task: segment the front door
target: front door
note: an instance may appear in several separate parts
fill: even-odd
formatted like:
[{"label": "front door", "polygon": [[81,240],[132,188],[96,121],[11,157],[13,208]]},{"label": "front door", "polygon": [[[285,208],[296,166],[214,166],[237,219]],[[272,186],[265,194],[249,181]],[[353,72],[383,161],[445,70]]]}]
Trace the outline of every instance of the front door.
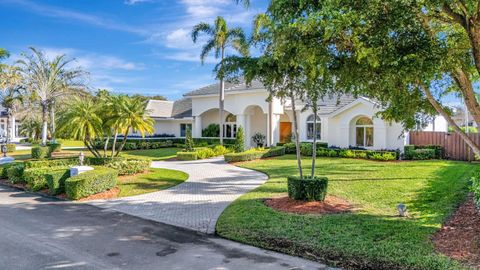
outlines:
[{"label": "front door", "polygon": [[280,122],[280,141],[281,143],[285,143],[287,140],[291,139],[292,129],[292,123],[290,122]]}]

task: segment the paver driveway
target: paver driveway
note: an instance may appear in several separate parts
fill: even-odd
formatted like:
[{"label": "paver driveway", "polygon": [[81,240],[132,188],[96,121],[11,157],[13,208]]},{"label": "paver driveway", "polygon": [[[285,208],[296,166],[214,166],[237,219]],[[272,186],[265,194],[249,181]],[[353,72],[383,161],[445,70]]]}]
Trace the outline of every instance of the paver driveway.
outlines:
[{"label": "paver driveway", "polygon": [[268,178],[265,174],[231,165],[224,162],[222,158],[191,161],[160,161],[151,163],[153,168],[165,168],[183,171],[189,174],[188,181],[166,190],[121,199],[92,201],[88,203],[104,208],[108,208],[147,219],[211,234],[215,232],[215,226],[218,218],[225,208],[238,197],[264,183]]}]

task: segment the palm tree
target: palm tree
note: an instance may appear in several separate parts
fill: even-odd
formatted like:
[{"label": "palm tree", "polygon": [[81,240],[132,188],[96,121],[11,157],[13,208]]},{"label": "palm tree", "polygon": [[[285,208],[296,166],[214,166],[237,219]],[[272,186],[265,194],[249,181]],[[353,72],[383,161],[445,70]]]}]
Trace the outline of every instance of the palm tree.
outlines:
[{"label": "palm tree", "polygon": [[220,140],[220,144],[223,144],[223,133],[224,111],[224,85],[223,64],[225,56],[225,50],[228,48],[232,48],[244,56],[249,56],[248,45],[243,29],[236,27],[238,28],[229,29],[224,19],[219,15],[215,20],[214,25],[210,25],[206,23],[198,23],[193,29],[191,36],[194,43],[196,43],[200,33],[205,33],[209,38],[203,48],[200,56],[201,62],[203,65],[208,54],[213,50],[216,59],[220,58],[219,68],[219,72],[217,72],[217,77],[220,81],[219,98],[219,112]]},{"label": "palm tree", "polygon": [[63,111],[59,120],[59,132],[62,132],[75,139],[82,140],[90,152],[97,157],[102,157],[93,143],[95,139],[103,137],[102,119],[98,115],[99,106],[90,98],[85,98],[75,97],[73,101],[66,107],[65,111]]},{"label": "palm tree", "polygon": [[146,109],[147,101],[141,98],[137,98],[133,97],[123,96],[119,102],[116,106],[118,110],[116,114],[115,118],[117,118],[114,122],[115,124],[114,129],[117,129],[119,133],[123,134],[123,140],[118,150],[115,154],[117,157],[124,147],[126,143],[128,137],[128,133],[132,130],[136,131],[140,133],[143,138],[146,133],[154,133],[154,120],[147,114],[149,113]]},{"label": "palm tree", "polygon": [[22,120],[22,124],[20,128],[20,134],[32,139],[32,140],[36,140],[40,139],[40,136],[42,128],[42,122],[40,118],[39,117],[35,117],[31,114],[30,117],[26,117]]},{"label": "palm tree", "polygon": [[11,66],[7,66],[1,74],[0,72],[0,105],[6,110],[7,118],[6,134],[7,142],[9,142],[14,137],[13,130],[15,123],[14,116],[17,110],[17,106],[23,99],[23,95],[20,88],[21,76],[17,67]]},{"label": "palm tree", "polygon": [[49,112],[53,115],[52,111],[56,100],[68,93],[71,93],[72,89],[78,89],[83,87],[83,83],[79,79],[86,73],[79,69],[71,69],[67,66],[74,60],[67,60],[64,55],[57,56],[52,60],[48,60],[42,52],[34,48],[30,48],[32,54],[23,54],[24,59],[17,61],[24,79],[23,86],[40,105],[42,112],[42,144],[46,145],[47,140]]}]

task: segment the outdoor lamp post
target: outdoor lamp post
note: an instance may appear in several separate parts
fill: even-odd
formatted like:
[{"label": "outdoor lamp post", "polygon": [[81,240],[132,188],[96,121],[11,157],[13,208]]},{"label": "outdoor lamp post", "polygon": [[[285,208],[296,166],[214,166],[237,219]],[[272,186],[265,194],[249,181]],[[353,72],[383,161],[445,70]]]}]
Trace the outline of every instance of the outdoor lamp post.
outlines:
[{"label": "outdoor lamp post", "polygon": [[85,158],[83,151],[81,151],[79,155],[79,160],[80,166],[83,166],[84,162],[84,158]]}]

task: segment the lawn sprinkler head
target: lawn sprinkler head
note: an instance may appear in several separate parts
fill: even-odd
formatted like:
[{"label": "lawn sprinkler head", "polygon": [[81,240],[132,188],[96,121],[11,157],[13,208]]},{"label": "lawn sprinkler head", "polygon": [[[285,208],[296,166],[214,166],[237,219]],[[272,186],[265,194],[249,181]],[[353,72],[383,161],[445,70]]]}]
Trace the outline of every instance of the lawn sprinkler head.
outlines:
[{"label": "lawn sprinkler head", "polygon": [[397,205],[397,207],[398,213],[400,217],[406,217],[407,215],[407,208],[405,204],[400,203],[400,204]]}]

